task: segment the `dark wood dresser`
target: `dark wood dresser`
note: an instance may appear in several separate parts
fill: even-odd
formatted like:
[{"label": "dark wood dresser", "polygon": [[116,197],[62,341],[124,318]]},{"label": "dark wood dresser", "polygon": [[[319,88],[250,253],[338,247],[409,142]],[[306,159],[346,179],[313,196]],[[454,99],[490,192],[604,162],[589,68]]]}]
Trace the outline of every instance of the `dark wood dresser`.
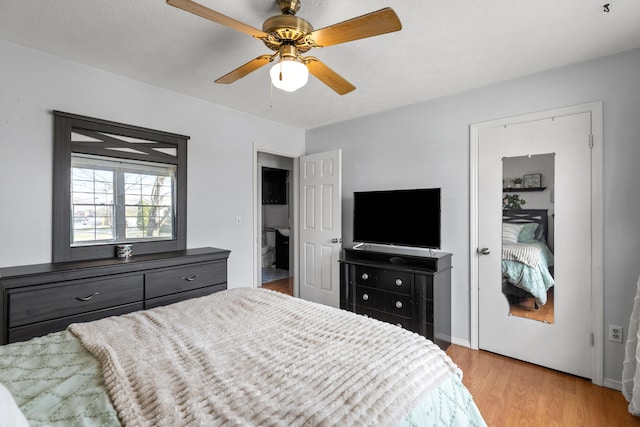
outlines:
[{"label": "dark wood dresser", "polygon": [[230,251],[213,248],[199,248],[178,251],[141,255],[125,259],[118,258],[0,268],[0,289],[2,296],[0,319],[1,344],[27,340],[33,337],[65,329],[71,323],[88,321],[168,304],[217,292],[227,288],[227,261]]},{"label": "dark wood dresser", "polygon": [[341,261],[341,308],[397,325],[420,334],[435,342],[444,350],[451,344],[451,254],[440,252],[428,257],[349,249],[344,249]]}]

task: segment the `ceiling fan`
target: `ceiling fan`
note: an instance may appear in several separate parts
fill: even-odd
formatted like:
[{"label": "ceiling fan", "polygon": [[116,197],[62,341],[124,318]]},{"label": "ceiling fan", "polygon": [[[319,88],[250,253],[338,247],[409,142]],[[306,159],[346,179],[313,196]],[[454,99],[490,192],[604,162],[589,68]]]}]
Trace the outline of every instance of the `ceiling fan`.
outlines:
[{"label": "ceiling fan", "polygon": [[308,21],[296,16],[301,4],[301,0],[275,0],[282,14],[268,18],[263,24],[261,31],[190,0],[167,0],[167,4],[249,35],[260,40],[275,53],[259,56],[216,80],[215,83],[230,84],[278,58],[278,62],[272,67],[270,73],[274,86],[287,91],[293,91],[305,85],[310,73],[339,94],[343,95],[354,90],[354,86],[314,56],[301,56],[313,48],[320,48],[401,30],[402,26],[396,13],[389,7],[326,27],[315,31]]}]

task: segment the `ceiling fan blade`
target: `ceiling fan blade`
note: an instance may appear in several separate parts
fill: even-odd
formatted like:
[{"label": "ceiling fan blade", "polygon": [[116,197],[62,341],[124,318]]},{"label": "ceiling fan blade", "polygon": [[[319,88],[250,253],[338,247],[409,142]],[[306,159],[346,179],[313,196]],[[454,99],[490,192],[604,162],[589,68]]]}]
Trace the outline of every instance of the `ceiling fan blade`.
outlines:
[{"label": "ceiling fan blade", "polygon": [[341,76],[315,57],[305,57],[304,61],[308,68],[310,73],[332,89],[341,96],[355,90],[355,87]]},{"label": "ceiling fan blade", "polygon": [[267,63],[271,62],[276,55],[261,55],[236,69],[221,77],[216,80],[215,79],[215,83],[225,84],[229,84],[234,82],[267,64]]},{"label": "ceiling fan blade", "polygon": [[167,4],[220,24],[241,32],[245,33],[256,38],[261,39],[267,37],[267,33],[250,26],[199,4],[190,0],[166,0]]},{"label": "ceiling fan blade", "polygon": [[390,8],[383,9],[314,31],[310,33],[310,37],[315,43],[319,47],[329,46],[360,39],[379,35],[401,30],[402,25],[394,10]]}]

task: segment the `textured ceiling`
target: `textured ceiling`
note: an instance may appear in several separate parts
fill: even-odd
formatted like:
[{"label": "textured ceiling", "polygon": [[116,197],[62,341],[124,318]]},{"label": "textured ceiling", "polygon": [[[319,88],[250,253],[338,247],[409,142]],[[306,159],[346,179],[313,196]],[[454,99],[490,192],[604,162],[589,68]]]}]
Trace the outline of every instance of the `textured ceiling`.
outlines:
[{"label": "textured ceiling", "polygon": [[[605,0],[454,0],[436,1],[414,0],[356,0],[352,1],[304,0],[298,15],[320,28],[389,6],[396,11],[404,28],[399,32],[314,50],[310,52],[356,86],[355,92],[340,96],[311,76],[307,86],[291,94],[271,87],[267,66],[230,85],[213,84],[214,80],[261,54],[271,53],[259,40],[170,6],[160,0],[0,0],[0,39],[39,50],[254,115],[300,128],[308,129],[431,99],[548,69],[640,47],[640,0],[612,0],[608,12],[604,12]],[[199,0],[201,4],[256,28],[268,17],[279,13],[274,0]]]}]

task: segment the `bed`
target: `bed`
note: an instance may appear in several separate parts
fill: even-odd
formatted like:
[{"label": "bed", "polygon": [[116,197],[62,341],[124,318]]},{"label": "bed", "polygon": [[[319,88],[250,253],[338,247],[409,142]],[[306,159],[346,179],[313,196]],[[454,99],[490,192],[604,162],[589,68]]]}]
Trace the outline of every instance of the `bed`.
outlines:
[{"label": "bed", "polygon": [[503,210],[502,243],[502,289],[510,304],[517,304],[532,298],[534,302],[534,310],[546,305],[548,292],[555,284],[553,274],[553,254],[548,245],[548,219],[547,210],[537,209]]},{"label": "bed", "polygon": [[[88,426],[262,425],[267,426],[359,425],[404,426],[441,425],[485,426],[484,422],[470,394],[461,381],[462,373],[442,350],[424,337],[387,323],[264,289],[239,288],[227,290],[161,307],[69,326],[66,330],[0,347],[0,381],[14,398],[17,418],[22,412],[31,425]],[[0,407],[6,412],[10,406],[4,398]]]}]

